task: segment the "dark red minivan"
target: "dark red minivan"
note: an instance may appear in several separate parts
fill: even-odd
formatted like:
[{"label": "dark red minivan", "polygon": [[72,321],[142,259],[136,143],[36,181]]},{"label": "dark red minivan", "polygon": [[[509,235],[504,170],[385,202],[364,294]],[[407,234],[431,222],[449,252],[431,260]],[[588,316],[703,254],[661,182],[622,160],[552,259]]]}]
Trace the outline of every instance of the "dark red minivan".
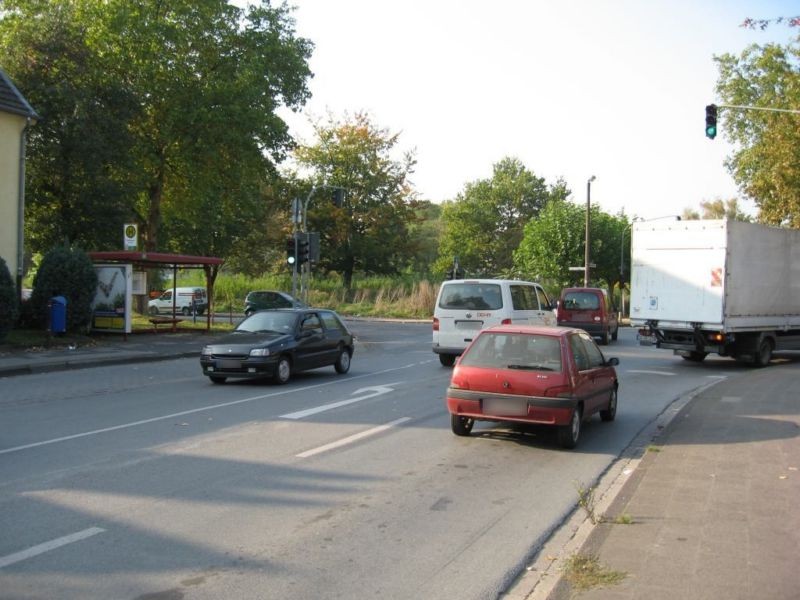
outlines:
[{"label": "dark red minivan", "polygon": [[613,421],[616,417],[618,381],[615,366],[620,363],[617,358],[606,359],[593,339],[584,330],[568,328],[503,325],[483,330],[468,347],[456,363],[447,392],[446,404],[451,416],[451,430],[458,436],[469,436],[475,421],[498,421],[553,425],[557,427],[560,446],[574,449],[580,436],[582,422],[597,412],[603,421]]},{"label": "dark red minivan", "polygon": [[557,311],[557,322],[559,326],[570,327],[577,327],[585,330],[591,335],[600,339],[600,343],[604,345],[609,344],[609,339],[617,341],[618,333],[618,316],[616,311],[609,301],[608,294],[605,289],[597,288],[576,287],[562,289]]}]

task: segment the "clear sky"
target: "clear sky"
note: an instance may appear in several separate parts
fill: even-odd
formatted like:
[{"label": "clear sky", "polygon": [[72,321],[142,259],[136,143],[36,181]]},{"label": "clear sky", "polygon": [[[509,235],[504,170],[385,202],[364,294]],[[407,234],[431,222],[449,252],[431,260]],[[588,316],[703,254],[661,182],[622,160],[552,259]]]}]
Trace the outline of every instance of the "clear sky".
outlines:
[{"label": "clear sky", "polygon": [[[315,77],[309,83],[313,95],[302,115],[285,115],[295,136],[304,142],[314,142],[308,120],[365,110],[375,125],[398,133],[401,150],[415,149],[418,163],[411,179],[421,198],[437,202],[455,198],[468,182],[491,177],[492,166],[505,156],[518,157],[528,169],[552,184],[560,177],[566,180],[576,202],[585,203],[588,177],[595,175],[590,198],[606,212],[649,218],[681,213],[685,207],[699,208],[700,201],[739,196],[722,162],[734,150],[720,134],[713,142],[705,137],[705,105],[718,100],[714,93],[718,72],[712,56],[727,53],[738,54],[750,44],[785,43],[800,32],[780,24],[761,32],[739,27],[746,17],[762,19],[800,15],[798,2],[770,0],[483,0],[290,0],[298,34],[316,43],[310,65]],[[754,214],[754,206],[740,198],[741,206]]]}]

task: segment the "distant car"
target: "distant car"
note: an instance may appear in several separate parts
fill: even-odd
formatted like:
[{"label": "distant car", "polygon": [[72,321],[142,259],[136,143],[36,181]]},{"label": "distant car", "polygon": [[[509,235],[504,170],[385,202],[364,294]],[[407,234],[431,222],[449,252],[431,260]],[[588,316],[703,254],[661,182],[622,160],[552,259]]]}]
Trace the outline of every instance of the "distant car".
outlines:
[{"label": "distant car", "polygon": [[574,448],[579,440],[582,422],[595,413],[604,421],[614,421],[617,409],[618,378],[614,367],[620,363],[617,358],[606,359],[593,339],[583,330],[571,328],[502,325],[482,330],[456,363],[447,392],[446,404],[451,416],[451,429],[458,436],[470,435],[475,421],[489,421],[555,425],[558,429],[559,444],[565,448]]},{"label": "distant car", "polygon": [[617,341],[619,324],[616,310],[611,304],[606,290],[601,288],[589,288],[578,287],[562,289],[557,311],[557,321],[559,326],[582,328],[591,335],[600,339],[602,345],[608,345],[609,339]]},{"label": "distant car", "polygon": [[247,296],[246,294],[244,312],[247,317],[259,310],[285,308],[304,308],[308,306],[298,299],[286,293],[278,291],[272,291],[261,290],[248,292]]},{"label": "distant car", "polygon": [[214,383],[222,384],[229,378],[263,378],[270,377],[280,384],[288,382],[292,373],[332,365],[338,374],[343,374],[349,371],[354,348],[354,338],[340,318],[334,311],[322,309],[276,309],[259,311],[246,318],[227,336],[202,348],[200,360],[202,371]]},{"label": "distant car", "polygon": [[[155,298],[148,301],[148,314],[155,315],[166,313],[171,314],[174,306],[175,311],[187,316],[194,312],[197,314],[202,315],[208,307],[208,302],[205,288],[198,287],[178,287],[168,289]],[[173,290],[176,295],[173,302]]]}]

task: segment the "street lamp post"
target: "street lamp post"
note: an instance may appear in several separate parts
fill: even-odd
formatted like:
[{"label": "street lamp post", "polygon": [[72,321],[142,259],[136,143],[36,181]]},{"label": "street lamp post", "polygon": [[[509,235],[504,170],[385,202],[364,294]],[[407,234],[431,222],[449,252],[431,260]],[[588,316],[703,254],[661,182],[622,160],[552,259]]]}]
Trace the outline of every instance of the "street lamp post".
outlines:
[{"label": "street lamp post", "polygon": [[587,196],[586,205],[585,228],[585,246],[584,269],[584,287],[589,287],[590,269],[590,199],[591,183],[597,178],[593,175],[587,180]]},{"label": "street lamp post", "polygon": [[635,217],[632,222],[628,224],[623,228],[622,233],[620,247],[620,284],[621,306],[621,316],[624,316],[625,312],[625,276],[624,253],[625,237],[626,233],[637,219]]}]

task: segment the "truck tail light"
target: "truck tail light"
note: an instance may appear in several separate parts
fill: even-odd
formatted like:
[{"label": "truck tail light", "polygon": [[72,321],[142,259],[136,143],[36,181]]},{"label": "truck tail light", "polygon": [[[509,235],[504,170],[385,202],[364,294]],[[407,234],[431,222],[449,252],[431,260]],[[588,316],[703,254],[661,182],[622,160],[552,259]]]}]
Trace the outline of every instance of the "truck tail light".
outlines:
[{"label": "truck tail light", "polygon": [[433,319],[433,323],[432,327],[433,331],[439,331],[439,325],[440,327],[439,319],[435,317]]}]

